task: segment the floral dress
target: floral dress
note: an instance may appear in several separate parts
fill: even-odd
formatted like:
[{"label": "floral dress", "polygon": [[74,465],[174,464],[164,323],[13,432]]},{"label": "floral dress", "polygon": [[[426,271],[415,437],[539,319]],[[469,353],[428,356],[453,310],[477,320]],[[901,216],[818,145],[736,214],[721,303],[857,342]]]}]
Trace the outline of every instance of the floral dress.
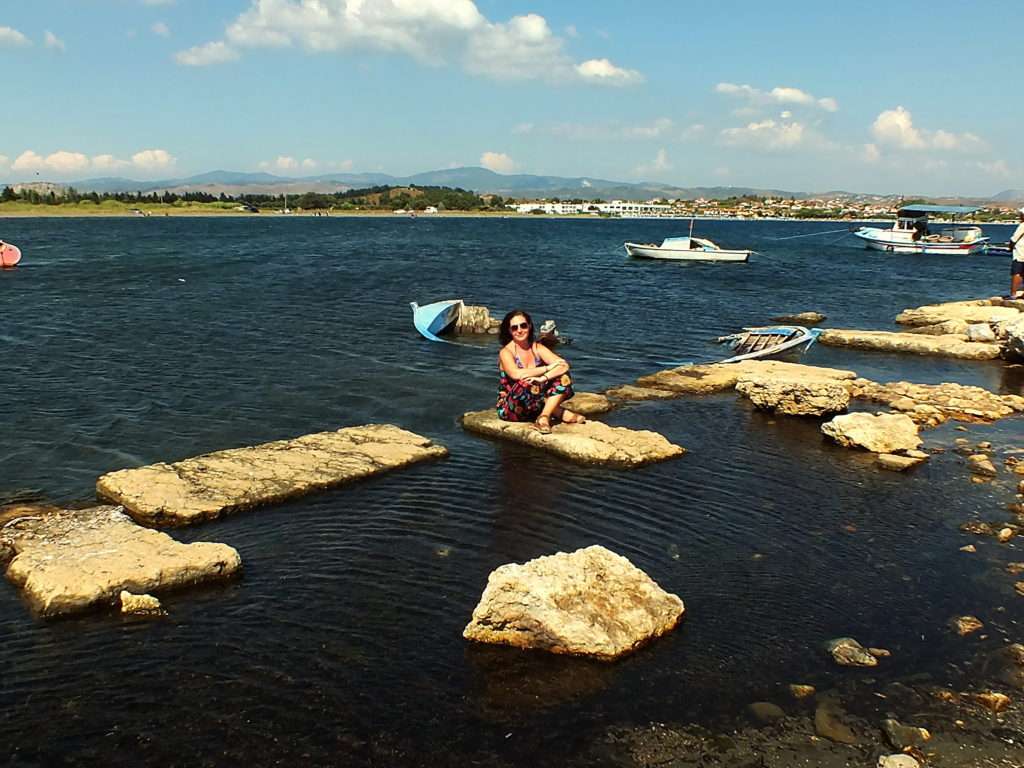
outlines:
[{"label": "floral dress", "polygon": [[[506,421],[518,422],[535,420],[541,414],[546,398],[557,395],[565,395],[563,402],[571,398],[574,394],[571,377],[567,373],[551,379],[545,383],[534,382],[529,384],[524,379],[514,380],[499,367],[500,379],[496,409],[499,418]],[[543,364],[535,349],[532,349],[533,365],[528,367],[536,367]],[[517,367],[521,369],[526,368],[516,352],[514,356]]]}]

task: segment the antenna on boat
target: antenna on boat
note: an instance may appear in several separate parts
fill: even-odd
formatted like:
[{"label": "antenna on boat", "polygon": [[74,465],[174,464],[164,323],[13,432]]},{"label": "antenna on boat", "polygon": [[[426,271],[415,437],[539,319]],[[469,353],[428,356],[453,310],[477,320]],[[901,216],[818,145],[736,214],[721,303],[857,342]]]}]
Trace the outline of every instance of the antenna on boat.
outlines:
[{"label": "antenna on boat", "polygon": [[694,219],[692,216],[691,219],[689,231],[689,238],[692,239],[692,233],[694,225]]}]

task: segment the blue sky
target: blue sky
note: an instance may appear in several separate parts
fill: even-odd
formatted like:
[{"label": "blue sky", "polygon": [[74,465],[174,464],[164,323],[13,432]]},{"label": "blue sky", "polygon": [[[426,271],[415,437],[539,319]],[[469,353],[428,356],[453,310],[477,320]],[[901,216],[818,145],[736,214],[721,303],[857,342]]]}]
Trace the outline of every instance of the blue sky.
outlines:
[{"label": "blue sky", "polygon": [[34,0],[0,5],[0,53],[8,115],[0,134],[0,180],[71,180],[108,175],[153,180],[221,169],[299,176],[341,171],[377,171],[400,175],[461,165],[483,165],[497,171],[658,181],[684,186],[737,185],[809,191],[840,189],[881,193],[989,195],[1024,184],[1024,101],[1021,97],[1024,41],[1019,2],[867,2],[837,10],[819,2],[757,2],[474,0]]}]

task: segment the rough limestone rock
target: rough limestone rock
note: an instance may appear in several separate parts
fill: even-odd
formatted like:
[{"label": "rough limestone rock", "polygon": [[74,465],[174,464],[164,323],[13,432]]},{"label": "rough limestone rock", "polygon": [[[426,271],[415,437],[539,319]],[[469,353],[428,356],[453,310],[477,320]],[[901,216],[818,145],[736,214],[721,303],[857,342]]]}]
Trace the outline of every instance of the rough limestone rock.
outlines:
[{"label": "rough limestone rock", "polygon": [[170,464],[160,463],[135,469],[121,470],[104,475],[96,482],[99,497],[121,504],[137,520],[156,525],[182,525],[217,517],[224,514],[282,501],[430,459],[446,457],[448,450],[426,438],[391,425],[369,425],[319,433],[250,447],[220,451]]},{"label": "rough limestone rock", "polygon": [[904,413],[920,425],[932,427],[951,419],[967,422],[987,423],[1019,413],[1024,413],[1024,397],[1017,395],[999,395],[979,387],[948,383],[933,385],[916,384],[902,381],[882,384],[865,379],[857,379],[849,385],[852,398],[882,403],[897,411]]},{"label": "rough limestone rock", "polygon": [[845,722],[846,714],[836,701],[826,700],[818,704],[815,711],[814,725],[816,734],[837,743],[848,744],[856,744],[858,740],[854,730]]},{"label": "rough limestone rock", "polygon": [[815,311],[806,311],[789,315],[782,315],[771,318],[772,322],[795,324],[806,326],[816,324],[822,322],[827,319],[827,316]]},{"label": "rough limestone rock", "polygon": [[965,335],[926,335],[910,333],[837,329],[825,329],[817,340],[824,345],[879,351],[951,357],[963,359],[986,360],[998,358],[1001,352],[1001,346],[996,343],[970,342]]},{"label": "rough limestone rock", "polygon": [[1010,697],[998,692],[986,691],[969,696],[971,701],[993,713],[998,713],[1007,710],[1012,702]]},{"label": "rough limestone rock", "polygon": [[991,299],[981,299],[930,305],[905,310],[896,317],[896,324],[912,326],[926,326],[951,321],[960,321],[970,324],[989,324],[1002,322],[1019,316],[1020,311],[1012,307],[995,304]]},{"label": "rough limestone rock", "polygon": [[463,633],[465,638],[481,642],[612,660],[634,651],[645,643],[672,630],[683,616],[684,606],[680,598],[663,590],[648,576],[622,557],[600,546],[591,546],[569,554],[561,553],[537,558],[522,565],[506,564],[492,572],[480,601]]},{"label": "rough limestone rock", "polygon": [[789,684],[789,691],[794,698],[803,699],[815,695],[816,689],[814,686],[805,684]]},{"label": "rough limestone rock", "polygon": [[879,454],[876,459],[876,464],[883,469],[894,471],[905,471],[922,463],[928,459],[915,456],[892,454]]},{"label": "rough limestone rock", "polygon": [[885,414],[853,413],[835,417],[821,426],[823,433],[844,447],[857,447],[881,454],[899,453],[918,448],[923,443],[918,434],[918,427],[909,416],[901,414]]},{"label": "rough limestone rock", "polygon": [[756,407],[786,415],[819,416],[844,412],[849,402],[850,396],[847,386],[840,380],[821,378],[772,378],[758,375],[745,374],[740,376],[735,387],[738,392],[750,399]]},{"label": "rough limestone rock", "polygon": [[849,666],[872,667],[878,664],[877,658],[853,638],[844,637],[829,641],[827,649],[837,663],[843,666]]},{"label": "rough limestone rock", "polygon": [[614,406],[607,396],[602,394],[585,392],[577,392],[570,400],[565,402],[565,407],[571,411],[588,417],[606,413],[613,409]]},{"label": "rough limestone rock", "polygon": [[1004,340],[1004,354],[1009,359],[1017,361],[1024,360],[1024,317],[1013,321],[1001,324],[999,328],[999,333]]},{"label": "rough limestone rock", "polygon": [[974,454],[967,457],[967,465],[970,472],[977,475],[989,477],[995,477],[998,473],[994,465],[988,456],[984,454]]},{"label": "rough limestone rock", "polygon": [[123,589],[119,596],[122,614],[143,615],[164,615],[164,611],[158,598],[150,595],[136,595]]},{"label": "rough limestone rock", "polygon": [[909,327],[906,332],[918,334],[942,336],[943,335],[967,335],[968,331],[969,325],[966,321],[958,320],[950,320],[932,325],[919,326]]},{"label": "rough limestone rock", "polygon": [[996,342],[996,334],[988,323],[968,324],[966,334],[970,342]]},{"label": "rough limestone rock", "polygon": [[607,390],[604,394],[612,400],[631,401],[660,400],[680,398],[684,394],[682,393],[664,389],[657,389],[646,387],[642,387],[631,385],[625,385]]},{"label": "rough limestone rock", "polygon": [[976,617],[972,615],[957,616],[950,620],[950,627],[960,636],[965,636],[983,628],[983,623]]},{"label": "rough limestone rock", "polygon": [[913,747],[921,747],[932,738],[930,732],[924,728],[904,725],[892,718],[883,720],[882,729],[893,748],[901,750]]},{"label": "rough limestone rock", "polygon": [[0,531],[0,539],[6,540],[16,553],[7,570],[7,577],[20,588],[31,606],[44,617],[81,611],[95,606],[116,604],[121,592],[148,593],[227,578],[239,570],[241,563],[238,551],[224,544],[202,542],[182,544],[163,533],[136,525],[120,507],[101,506],[83,510],[67,510],[25,507],[20,514],[8,520]]},{"label": "rough limestone rock", "polygon": [[484,306],[465,305],[461,307],[455,330],[456,335],[489,334],[497,333],[501,321],[492,317],[488,308]]},{"label": "rough limestone rock", "polygon": [[639,378],[636,383],[641,388],[660,389],[682,394],[703,395],[734,388],[741,378],[753,380],[785,379],[789,381],[854,380],[857,375],[851,371],[777,361],[759,361],[754,360],[728,364],[716,364],[685,366],[667,370]]},{"label": "rough limestone rock", "polygon": [[906,754],[893,754],[880,756],[877,763],[877,768],[920,768],[920,764],[913,756]]},{"label": "rough limestone rock", "polygon": [[755,702],[747,706],[748,710],[755,720],[761,723],[770,723],[785,717],[785,712],[782,708],[775,704],[770,702]]},{"label": "rough limestone rock", "polygon": [[551,452],[575,462],[623,468],[630,468],[681,456],[686,450],[672,443],[658,433],[611,426],[590,420],[585,424],[559,424],[554,426],[550,434],[543,434],[531,423],[502,421],[492,409],[463,414],[462,425],[466,430],[487,436],[509,440]]}]

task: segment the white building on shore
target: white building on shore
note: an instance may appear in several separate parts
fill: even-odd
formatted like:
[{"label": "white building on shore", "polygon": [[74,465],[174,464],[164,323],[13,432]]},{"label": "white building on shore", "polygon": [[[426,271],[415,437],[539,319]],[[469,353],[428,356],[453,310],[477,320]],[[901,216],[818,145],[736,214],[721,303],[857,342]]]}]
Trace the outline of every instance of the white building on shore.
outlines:
[{"label": "white building on shore", "polygon": [[534,201],[509,205],[509,207],[522,214],[538,212],[551,215],[580,215],[587,214],[629,218],[669,216],[673,215],[673,206],[663,203],[614,200],[610,202],[586,203]]}]

